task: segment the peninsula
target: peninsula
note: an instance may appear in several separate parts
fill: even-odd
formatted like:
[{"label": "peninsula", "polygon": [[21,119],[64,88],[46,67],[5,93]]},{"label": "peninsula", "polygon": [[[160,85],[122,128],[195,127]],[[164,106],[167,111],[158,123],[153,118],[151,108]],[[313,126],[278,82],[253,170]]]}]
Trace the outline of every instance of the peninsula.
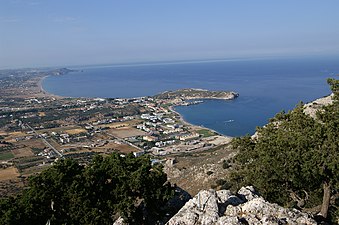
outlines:
[{"label": "peninsula", "polygon": [[239,96],[239,94],[235,92],[231,91],[213,91],[202,89],[188,88],[186,89],[181,89],[173,91],[167,91],[160,94],[153,96],[157,99],[182,99],[186,100],[195,99],[217,99],[228,100],[232,100]]}]

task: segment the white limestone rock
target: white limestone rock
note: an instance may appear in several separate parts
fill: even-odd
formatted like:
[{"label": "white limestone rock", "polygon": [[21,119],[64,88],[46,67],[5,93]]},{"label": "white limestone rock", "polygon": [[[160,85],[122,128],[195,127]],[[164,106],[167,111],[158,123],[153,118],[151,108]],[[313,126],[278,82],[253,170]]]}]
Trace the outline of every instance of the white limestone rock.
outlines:
[{"label": "white limestone rock", "polygon": [[197,224],[201,225],[224,224],[276,224],[288,224],[292,225],[295,224],[316,225],[317,223],[307,214],[294,209],[290,210],[282,207],[276,204],[272,204],[266,201],[255,191],[253,187],[243,187],[238,192],[237,197],[227,190],[215,191],[211,190],[207,191],[201,191],[192,199],[173,217],[167,222],[167,225],[192,225]]},{"label": "white limestone rock", "polygon": [[183,208],[179,210],[175,217],[174,217],[166,224],[188,225],[200,223],[198,224],[214,224],[218,220],[219,216],[218,212],[219,212],[217,195],[213,189],[208,191],[200,191],[197,196],[187,202]]},{"label": "white limestone rock", "polygon": [[242,187],[238,192],[238,196],[239,196],[245,201],[249,201],[255,198],[261,197],[258,195],[260,194],[256,192],[253,186],[248,186],[246,187]]},{"label": "white limestone rock", "polygon": [[126,224],[123,219],[124,218],[120,217],[112,224],[115,225],[126,225]]}]

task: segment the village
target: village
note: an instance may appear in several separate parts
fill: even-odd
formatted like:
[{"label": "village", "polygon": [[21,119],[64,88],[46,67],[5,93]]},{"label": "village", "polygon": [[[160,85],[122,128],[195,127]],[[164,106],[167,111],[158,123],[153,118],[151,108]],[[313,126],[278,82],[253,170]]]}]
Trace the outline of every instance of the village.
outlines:
[{"label": "village", "polygon": [[[44,77],[49,74],[45,72],[33,72],[18,78],[5,76],[1,78],[6,85],[3,90],[10,88],[12,92],[11,96],[2,95],[0,101],[0,164],[2,168],[0,172],[0,180],[10,180],[7,178],[24,178],[42,171],[61,158],[73,158],[82,164],[86,164],[97,154],[103,155],[117,152],[123,155],[131,153],[136,157],[146,154],[150,155],[153,163],[162,163],[169,159],[173,162],[174,155],[203,151],[229,143],[231,139],[205,128],[186,123],[175,110],[175,106],[201,103],[198,96],[187,98],[187,90],[182,91],[185,95],[170,97],[157,96],[133,98],[65,98],[48,94],[43,91],[39,85],[34,84],[31,80],[40,81]],[[58,74],[68,70],[57,70],[49,73]],[[23,91],[31,94],[23,96]],[[192,89],[192,93],[197,94],[196,90]],[[6,182],[2,182],[1,186],[5,186]]]}]

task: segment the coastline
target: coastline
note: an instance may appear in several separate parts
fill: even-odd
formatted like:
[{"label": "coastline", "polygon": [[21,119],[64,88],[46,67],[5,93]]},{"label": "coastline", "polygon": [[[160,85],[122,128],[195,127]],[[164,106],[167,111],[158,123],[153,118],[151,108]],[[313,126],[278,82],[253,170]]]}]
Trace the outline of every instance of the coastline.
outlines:
[{"label": "coastline", "polygon": [[[204,127],[198,125],[192,124],[186,121],[183,116],[174,109],[175,106],[173,105],[168,108],[172,113],[173,113],[177,115],[181,123],[190,127],[197,130],[200,129],[206,129],[212,132],[216,133],[216,135],[225,137],[231,139],[235,138],[234,137],[225,135],[221,133],[210,128]],[[41,97],[50,97],[58,99],[68,98],[68,97],[62,96],[56,95],[51,93],[47,91],[43,88],[43,81],[51,75],[47,75],[39,77],[37,85],[39,90],[39,93],[42,93],[43,96]],[[218,99],[216,98],[204,98],[207,99]],[[76,97],[79,98],[84,98],[82,97]],[[73,98],[71,97],[69,97],[69,98]],[[226,99],[229,100],[231,99]]]},{"label": "coastline", "polygon": [[39,91],[40,92],[41,92],[44,97],[50,97],[58,99],[68,98],[69,97],[57,95],[49,92],[44,89],[43,86],[43,81],[49,77],[50,76],[52,75],[46,75],[44,76],[39,77],[38,83],[37,84]]},{"label": "coastline", "polygon": [[176,111],[175,111],[174,107],[176,106],[169,106],[169,110],[173,113],[177,115],[178,115],[180,122],[188,126],[190,126],[196,129],[206,129],[215,133],[220,136],[222,136],[228,138],[233,139],[234,137],[222,134],[221,133],[210,128],[205,127],[197,125],[187,122],[181,114]]}]

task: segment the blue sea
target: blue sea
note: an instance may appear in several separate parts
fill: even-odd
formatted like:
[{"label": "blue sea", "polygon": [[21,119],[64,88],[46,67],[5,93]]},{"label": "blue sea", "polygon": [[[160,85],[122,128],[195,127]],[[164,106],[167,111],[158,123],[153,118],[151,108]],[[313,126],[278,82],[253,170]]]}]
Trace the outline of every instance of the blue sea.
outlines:
[{"label": "blue sea", "polygon": [[176,107],[175,110],[181,114],[187,122],[209,128],[228,136],[240,136],[254,133],[257,126],[262,126],[277,113],[283,110],[287,111],[291,109],[300,101],[307,102],[328,95],[330,91],[325,79],[332,77],[338,78],[339,70],[339,57],[327,57],[284,58],[225,60],[178,62],[165,63],[118,65],[72,67],[79,71],[60,76],[50,76],[43,81],[43,88],[47,91],[56,95],[74,97],[108,97],[112,98],[150,96],[164,91],[182,88],[200,88],[212,90],[226,90],[239,92],[240,96],[235,100],[231,101],[217,100],[205,100],[203,104]]}]

